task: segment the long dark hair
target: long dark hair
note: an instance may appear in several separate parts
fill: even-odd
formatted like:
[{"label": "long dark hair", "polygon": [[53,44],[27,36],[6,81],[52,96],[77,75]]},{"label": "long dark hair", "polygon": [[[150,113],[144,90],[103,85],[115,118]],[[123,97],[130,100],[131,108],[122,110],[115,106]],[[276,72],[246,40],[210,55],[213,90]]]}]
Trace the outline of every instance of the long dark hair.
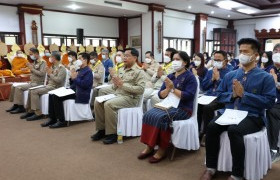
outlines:
[{"label": "long dark hair", "polygon": [[201,63],[199,67],[197,68],[196,68],[198,76],[200,77],[204,75],[203,74],[205,66],[205,62],[204,55],[200,53],[197,53],[196,56],[197,56],[201,59]]},{"label": "long dark hair", "polygon": [[190,58],[188,54],[184,51],[179,51],[177,52],[173,55],[178,54],[186,64],[185,67],[185,69],[188,69],[190,65]]},{"label": "long dark hair", "polygon": [[261,53],[261,56],[259,57],[261,57],[259,61],[259,66],[262,62],[261,61],[263,54],[266,54],[268,59],[268,62],[264,64],[265,69],[266,68],[271,65],[273,65],[272,54],[272,52],[270,51],[265,52]]}]

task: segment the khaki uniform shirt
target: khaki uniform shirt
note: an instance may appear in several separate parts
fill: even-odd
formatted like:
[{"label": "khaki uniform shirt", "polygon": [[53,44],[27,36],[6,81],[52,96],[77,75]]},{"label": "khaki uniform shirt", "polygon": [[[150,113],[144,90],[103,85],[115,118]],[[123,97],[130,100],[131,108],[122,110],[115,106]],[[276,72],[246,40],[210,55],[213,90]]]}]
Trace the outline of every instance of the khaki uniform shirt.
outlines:
[{"label": "khaki uniform shirt", "polygon": [[145,75],[148,81],[150,81],[153,76],[158,69],[160,65],[159,64],[159,63],[154,60],[152,60],[152,61],[149,65],[148,63],[148,67],[147,70],[143,71],[145,72]]},{"label": "khaki uniform shirt", "polygon": [[41,58],[36,61],[34,61],[32,70],[31,71],[31,75],[30,80],[31,78],[31,83],[35,83],[39,85],[45,84],[44,83],[44,82],[46,74],[46,61],[45,61]]},{"label": "khaki uniform shirt", "polygon": [[174,72],[174,69],[172,68],[172,64],[171,62],[167,64],[163,64],[162,67],[164,73],[163,74],[159,79],[157,76],[157,72],[155,73],[154,74],[151,80],[154,85],[154,89],[159,90],[161,87],[168,74],[170,74]]},{"label": "khaki uniform shirt", "polygon": [[105,69],[101,61],[99,59],[93,66],[91,63],[90,67],[92,70],[94,74],[93,79],[93,88],[103,84],[104,80],[104,74]]},{"label": "khaki uniform shirt", "polygon": [[61,64],[57,64],[59,65],[54,65],[52,66],[53,70],[52,75],[51,73],[48,77],[48,85],[46,86],[52,86],[50,87],[56,88],[63,87],[65,84],[66,75],[66,71],[65,67]]}]

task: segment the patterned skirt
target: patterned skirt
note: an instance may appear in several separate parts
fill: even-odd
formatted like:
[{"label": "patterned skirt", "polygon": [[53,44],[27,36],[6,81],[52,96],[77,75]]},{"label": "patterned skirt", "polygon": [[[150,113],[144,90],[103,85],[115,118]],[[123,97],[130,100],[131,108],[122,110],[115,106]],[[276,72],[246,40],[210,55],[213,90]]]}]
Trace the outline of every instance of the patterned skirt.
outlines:
[{"label": "patterned skirt", "polygon": [[184,120],[189,119],[192,113],[191,111],[186,111],[180,108],[171,108],[166,111],[167,110],[157,109],[159,108],[154,108],[144,114],[142,127],[141,142],[151,147],[156,147],[154,146],[159,145],[160,148],[166,149],[169,145],[171,137],[171,131],[169,127],[170,118],[173,118],[173,121],[180,120]]}]

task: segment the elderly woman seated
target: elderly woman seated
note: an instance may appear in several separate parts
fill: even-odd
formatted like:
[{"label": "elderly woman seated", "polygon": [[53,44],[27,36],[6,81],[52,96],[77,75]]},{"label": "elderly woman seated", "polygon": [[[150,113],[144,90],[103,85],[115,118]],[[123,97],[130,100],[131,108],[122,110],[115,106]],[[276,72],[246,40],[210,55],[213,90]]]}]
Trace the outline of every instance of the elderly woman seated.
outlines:
[{"label": "elderly woman seated", "polygon": [[[168,147],[170,142],[172,130],[172,121],[181,120],[185,120],[191,117],[193,109],[194,98],[197,88],[197,82],[195,76],[188,70],[190,63],[190,59],[187,53],[182,51],[174,54],[172,65],[176,73],[169,74],[165,80],[158,94],[161,99],[165,99],[168,95],[172,93],[179,98],[179,104],[177,108],[172,107],[168,109],[164,110],[160,108],[154,108],[144,114],[143,121],[142,129],[141,142],[147,145],[145,149],[141,153],[138,157],[138,159],[144,159],[150,156],[149,163],[155,163],[159,162],[166,157],[166,150]],[[160,147],[154,155],[154,147],[157,145]]]}]

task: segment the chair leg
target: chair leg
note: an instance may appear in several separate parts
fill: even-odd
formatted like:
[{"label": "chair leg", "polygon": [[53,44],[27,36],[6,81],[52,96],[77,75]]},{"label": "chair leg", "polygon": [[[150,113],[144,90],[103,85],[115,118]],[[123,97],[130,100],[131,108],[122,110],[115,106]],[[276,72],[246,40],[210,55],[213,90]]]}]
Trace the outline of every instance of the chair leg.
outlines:
[{"label": "chair leg", "polygon": [[176,149],[176,147],[174,145],[172,152],[172,154],[170,160],[173,161],[175,155]]},{"label": "chair leg", "polygon": [[68,128],[70,125],[70,121],[68,121],[67,124]]}]

